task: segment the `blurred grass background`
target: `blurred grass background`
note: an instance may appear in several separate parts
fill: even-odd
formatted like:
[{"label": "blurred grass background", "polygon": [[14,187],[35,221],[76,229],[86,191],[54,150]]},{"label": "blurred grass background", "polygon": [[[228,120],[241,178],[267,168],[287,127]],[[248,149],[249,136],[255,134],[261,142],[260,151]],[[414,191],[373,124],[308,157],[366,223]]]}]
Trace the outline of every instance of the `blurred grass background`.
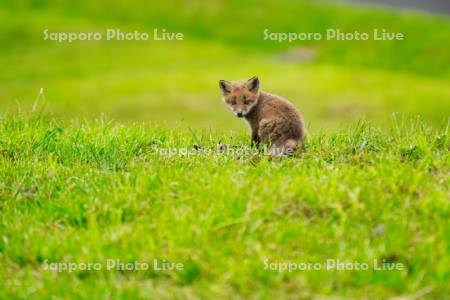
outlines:
[{"label": "blurred grass background", "polygon": [[[405,115],[422,115],[428,122],[441,123],[449,117],[450,107],[450,20],[448,16],[377,8],[286,0],[246,1],[129,1],[125,2],[100,0],[88,2],[69,0],[47,1],[26,0],[18,2],[0,2],[0,63],[3,67],[0,77],[0,110],[5,111],[29,110],[35,102],[40,88],[44,88],[46,98],[39,97],[40,106],[47,111],[66,117],[80,117],[93,118],[104,114],[119,121],[148,121],[223,131],[247,129],[245,123],[235,119],[221,101],[217,85],[219,79],[246,79],[256,74],[260,77],[263,89],[286,97],[293,101],[304,115],[311,131],[322,129],[336,129],[361,119],[367,119],[383,125],[395,111]],[[322,41],[283,43],[264,40],[263,29],[273,32],[324,32],[328,28],[338,28],[346,32],[372,32],[374,28],[405,33],[405,41]],[[51,32],[103,32],[108,28],[152,33],[154,28],[183,33],[185,37],[182,41],[83,41],[61,43],[43,40],[43,31],[46,27]]]}]

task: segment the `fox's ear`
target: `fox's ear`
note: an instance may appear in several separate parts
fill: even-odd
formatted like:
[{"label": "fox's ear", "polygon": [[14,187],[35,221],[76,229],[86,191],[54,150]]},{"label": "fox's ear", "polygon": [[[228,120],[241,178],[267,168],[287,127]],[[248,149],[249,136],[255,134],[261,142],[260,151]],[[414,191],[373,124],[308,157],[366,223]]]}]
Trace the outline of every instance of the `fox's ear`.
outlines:
[{"label": "fox's ear", "polygon": [[258,77],[255,76],[251,78],[246,82],[246,85],[249,91],[253,92],[257,92],[259,88],[259,81]]},{"label": "fox's ear", "polygon": [[222,92],[222,93],[224,96],[230,93],[231,91],[231,83],[225,80],[220,80],[219,82],[219,86]]}]

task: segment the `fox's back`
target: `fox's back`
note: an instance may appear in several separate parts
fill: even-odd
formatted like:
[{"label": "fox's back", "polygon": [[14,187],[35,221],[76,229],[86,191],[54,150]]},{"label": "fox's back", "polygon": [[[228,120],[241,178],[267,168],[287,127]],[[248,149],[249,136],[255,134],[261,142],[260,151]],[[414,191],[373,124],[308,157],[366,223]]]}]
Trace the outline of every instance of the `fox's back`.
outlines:
[{"label": "fox's back", "polygon": [[286,130],[290,132],[293,138],[298,138],[302,139],[304,135],[304,122],[297,110],[289,101],[279,96],[263,92],[261,92],[259,103],[247,118],[250,123],[258,124],[264,119],[271,120],[277,120],[283,123]]}]

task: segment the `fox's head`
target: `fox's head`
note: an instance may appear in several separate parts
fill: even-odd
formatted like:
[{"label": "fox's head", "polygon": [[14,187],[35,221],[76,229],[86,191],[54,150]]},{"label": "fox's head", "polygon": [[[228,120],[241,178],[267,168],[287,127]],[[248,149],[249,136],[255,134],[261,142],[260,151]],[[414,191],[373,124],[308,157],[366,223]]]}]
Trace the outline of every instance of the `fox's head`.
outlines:
[{"label": "fox's head", "polygon": [[226,103],[236,116],[241,117],[245,116],[254,108],[258,101],[259,95],[259,80],[257,77],[253,77],[245,82],[237,82],[233,83],[223,80],[219,80],[219,86],[222,92],[224,102]]}]

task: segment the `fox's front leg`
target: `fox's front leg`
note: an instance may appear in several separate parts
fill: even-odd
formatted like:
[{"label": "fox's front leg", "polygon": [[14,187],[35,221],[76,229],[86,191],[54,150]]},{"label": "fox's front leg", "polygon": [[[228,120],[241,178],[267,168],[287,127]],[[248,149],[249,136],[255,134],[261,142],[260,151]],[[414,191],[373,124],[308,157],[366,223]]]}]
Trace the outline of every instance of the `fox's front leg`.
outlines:
[{"label": "fox's front leg", "polygon": [[251,144],[252,146],[256,146],[256,148],[260,148],[259,147],[261,140],[258,134],[258,130],[252,130],[251,140]]}]

